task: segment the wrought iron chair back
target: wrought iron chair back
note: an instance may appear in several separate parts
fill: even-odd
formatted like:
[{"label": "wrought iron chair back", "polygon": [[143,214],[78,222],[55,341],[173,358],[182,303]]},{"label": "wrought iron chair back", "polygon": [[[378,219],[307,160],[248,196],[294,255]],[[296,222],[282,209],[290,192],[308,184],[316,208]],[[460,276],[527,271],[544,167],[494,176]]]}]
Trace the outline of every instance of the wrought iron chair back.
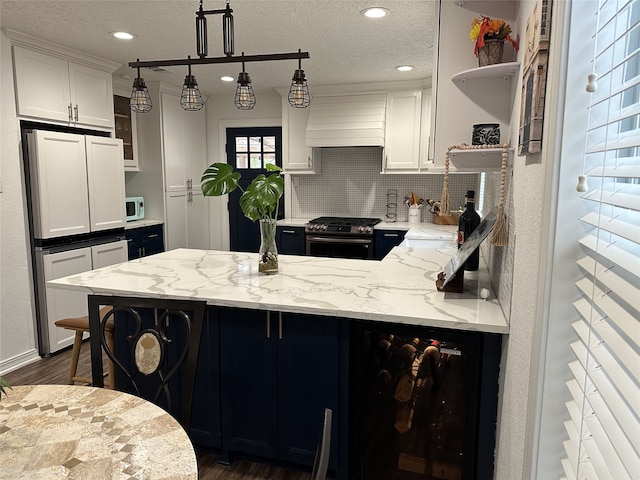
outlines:
[{"label": "wrought iron chair back", "polygon": [[[92,352],[92,373],[95,387],[104,385],[94,377],[99,363],[101,372],[102,352],[115,364],[115,388],[147,399],[167,410],[189,431],[191,408],[202,327],[206,302],[91,295],[89,299],[89,318]],[[110,347],[106,339],[105,331],[108,322],[113,325],[115,346]],[[105,305],[109,307],[101,316],[98,309]]]}]

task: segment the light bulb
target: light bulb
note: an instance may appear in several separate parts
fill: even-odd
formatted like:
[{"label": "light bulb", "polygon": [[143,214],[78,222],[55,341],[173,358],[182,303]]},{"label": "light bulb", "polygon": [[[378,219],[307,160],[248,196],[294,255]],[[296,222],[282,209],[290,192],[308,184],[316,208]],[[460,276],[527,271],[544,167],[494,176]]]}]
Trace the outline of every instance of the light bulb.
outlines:
[{"label": "light bulb", "polygon": [[304,102],[305,97],[304,86],[301,84],[296,84],[294,88],[293,96],[294,102],[297,105],[302,105]]},{"label": "light bulb", "polygon": [[242,107],[246,107],[250,106],[251,101],[251,97],[248,86],[241,86],[240,88],[239,97],[239,101]]}]

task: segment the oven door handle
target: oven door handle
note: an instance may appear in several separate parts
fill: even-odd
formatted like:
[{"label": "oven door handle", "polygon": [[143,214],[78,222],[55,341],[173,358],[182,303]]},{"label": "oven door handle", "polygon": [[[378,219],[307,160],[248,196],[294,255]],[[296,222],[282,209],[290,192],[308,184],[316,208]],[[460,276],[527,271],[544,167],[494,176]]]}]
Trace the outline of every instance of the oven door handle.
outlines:
[{"label": "oven door handle", "polygon": [[367,245],[372,243],[372,239],[351,238],[345,237],[328,237],[306,236],[307,242],[321,243],[330,244],[358,244]]}]

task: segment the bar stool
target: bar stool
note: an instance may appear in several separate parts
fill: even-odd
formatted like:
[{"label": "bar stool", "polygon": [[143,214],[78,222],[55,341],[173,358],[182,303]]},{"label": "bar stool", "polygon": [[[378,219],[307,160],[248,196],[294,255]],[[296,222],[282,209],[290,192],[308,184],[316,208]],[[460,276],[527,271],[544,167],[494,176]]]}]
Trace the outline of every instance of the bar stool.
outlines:
[{"label": "bar stool", "polygon": [[[93,379],[76,375],[80,352],[82,347],[83,333],[89,331],[89,324],[88,315],[83,317],[69,318],[61,319],[55,322],[56,326],[70,330],[74,330],[75,334],[72,352],[72,356],[69,375],[68,384],[73,385],[77,382],[85,383],[91,385]],[[115,365],[109,360],[107,363],[107,372],[103,375],[109,378],[105,385],[106,388],[114,389],[115,373]],[[107,321],[105,328],[105,335],[108,346],[112,351],[114,350],[113,321],[112,318]],[[100,309],[100,317],[103,318],[112,307],[106,306]]]}]

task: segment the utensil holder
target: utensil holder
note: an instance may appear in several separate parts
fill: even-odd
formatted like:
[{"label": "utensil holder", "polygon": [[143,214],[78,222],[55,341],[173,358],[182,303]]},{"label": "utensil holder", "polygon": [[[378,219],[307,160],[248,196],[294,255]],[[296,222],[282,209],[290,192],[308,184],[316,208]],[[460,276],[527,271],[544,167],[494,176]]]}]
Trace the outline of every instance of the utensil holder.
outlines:
[{"label": "utensil holder", "polygon": [[408,211],[408,222],[412,224],[419,223],[421,223],[421,209],[419,208],[414,208],[410,207]]}]

